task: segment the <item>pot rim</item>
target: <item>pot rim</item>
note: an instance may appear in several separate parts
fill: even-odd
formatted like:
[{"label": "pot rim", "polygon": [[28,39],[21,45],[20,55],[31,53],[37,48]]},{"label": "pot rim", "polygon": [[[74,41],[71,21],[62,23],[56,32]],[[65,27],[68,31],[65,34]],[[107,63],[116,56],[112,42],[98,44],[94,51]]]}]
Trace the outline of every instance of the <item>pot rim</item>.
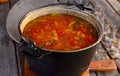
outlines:
[{"label": "pot rim", "polygon": [[[55,9],[53,8],[57,9],[61,9],[65,10],[74,11],[76,13],[81,13],[85,15],[87,15],[93,17],[97,22],[99,26],[100,24],[101,30],[101,32],[99,28],[100,33],[98,34],[98,38],[96,42],[89,46],[81,49],[75,50],[71,51],[73,50],[69,51],[61,51],[57,50],[57,51],[49,49],[41,48],[39,46],[39,48],[44,50],[47,51],[53,52],[64,53],[70,53],[77,52],[81,51],[86,50],[95,46],[98,44],[99,44],[99,43],[102,39],[103,35],[103,31],[104,31],[101,21],[100,23],[99,21],[96,17],[89,13],[82,11],[78,10],[80,11],[74,9],[66,8],[65,8],[62,6],[58,6],[60,5],[56,6],[48,6],[36,9],[27,13],[20,21],[18,28],[22,39],[25,41],[26,41],[25,35],[24,37],[21,30],[21,26],[23,22],[27,17],[33,13],[34,13],[41,10],[48,9],[52,9],[50,8]],[[38,17],[40,17],[39,15]],[[36,16],[36,18],[37,18],[37,17]],[[35,46],[36,46],[36,45],[35,44]]]}]

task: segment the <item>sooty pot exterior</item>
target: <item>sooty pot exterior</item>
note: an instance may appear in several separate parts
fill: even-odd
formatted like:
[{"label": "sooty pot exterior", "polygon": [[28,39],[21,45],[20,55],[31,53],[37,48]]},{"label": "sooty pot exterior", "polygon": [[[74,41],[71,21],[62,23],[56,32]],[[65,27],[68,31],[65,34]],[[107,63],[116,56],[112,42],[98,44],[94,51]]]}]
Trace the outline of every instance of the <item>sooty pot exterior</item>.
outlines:
[{"label": "sooty pot exterior", "polygon": [[85,50],[76,52],[68,53],[60,53],[54,52],[50,54],[46,55],[41,58],[37,59],[35,58],[27,57],[27,58],[32,69],[37,75],[38,76],[81,76],[86,69],[88,68],[89,64],[91,61],[95,53],[97,45],[95,46]]}]

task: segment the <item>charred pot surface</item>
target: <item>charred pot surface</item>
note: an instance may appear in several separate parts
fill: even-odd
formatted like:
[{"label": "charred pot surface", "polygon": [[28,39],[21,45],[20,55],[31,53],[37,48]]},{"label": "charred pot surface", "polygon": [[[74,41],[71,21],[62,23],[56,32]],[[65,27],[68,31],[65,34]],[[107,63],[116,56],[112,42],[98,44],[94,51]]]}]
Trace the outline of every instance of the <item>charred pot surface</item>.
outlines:
[{"label": "charred pot surface", "polygon": [[89,64],[94,56],[94,54],[96,50],[97,44],[96,46],[91,48],[87,50],[82,51],[73,53],[58,53],[54,52],[54,53],[47,55],[46,55],[42,58],[38,59],[27,57],[28,61],[29,61],[30,65],[33,70],[37,75],[37,76],[41,75],[39,76],[81,76],[87,68],[88,68]]}]

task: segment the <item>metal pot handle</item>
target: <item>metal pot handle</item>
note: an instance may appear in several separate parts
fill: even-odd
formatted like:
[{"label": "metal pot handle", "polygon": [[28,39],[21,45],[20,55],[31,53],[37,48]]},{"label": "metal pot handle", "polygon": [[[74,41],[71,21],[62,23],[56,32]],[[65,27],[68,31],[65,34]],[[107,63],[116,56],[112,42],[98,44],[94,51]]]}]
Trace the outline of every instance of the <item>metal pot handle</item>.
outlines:
[{"label": "metal pot handle", "polygon": [[[84,11],[85,10],[89,11],[93,11],[93,9],[89,7],[86,7],[85,4],[87,3],[89,3],[83,0],[82,3],[76,2],[75,0],[71,0],[73,1],[71,2],[68,0],[67,1],[66,3],[66,1],[58,0],[57,0],[59,4],[65,4],[69,6],[69,5],[73,5],[79,9],[80,10]],[[89,2],[90,2],[90,1],[89,0]]]},{"label": "metal pot handle", "polygon": [[21,51],[26,55],[30,57],[38,58],[42,58],[44,56],[48,54],[51,54],[53,52],[47,51],[45,50],[35,46],[33,41],[32,41],[28,39],[26,41],[22,39],[20,45],[19,43],[20,47],[19,45],[19,51]]}]

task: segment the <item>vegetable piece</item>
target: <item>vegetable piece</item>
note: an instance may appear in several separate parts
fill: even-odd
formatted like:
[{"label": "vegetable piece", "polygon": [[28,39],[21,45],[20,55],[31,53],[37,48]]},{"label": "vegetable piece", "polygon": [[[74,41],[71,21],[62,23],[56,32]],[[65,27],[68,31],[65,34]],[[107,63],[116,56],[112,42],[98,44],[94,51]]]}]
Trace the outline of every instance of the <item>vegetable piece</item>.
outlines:
[{"label": "vegetable piece", "polygon": [[63,35],[64,34],[64,30],[62,29],[58,29],[57,32],[58,35]]},{"label": "vegetable piece", "polygon": [[33,36],[38,35],[38,34],[40,31],[40,29],[35,27],[36,28],[32,28],[31,33],[32,31]]},{"label": "vegetable piece", "polygon": [[46,31],[50,31],[51,29],[52,28],[48,25],[47,25],[42,28]]},{"label": "vegetable piece", "polygon": [[83,27],[79,27],[79,30],[84,33],[88,32],[87,31],[87,29]]},{"label": "vegetable piece", "polygon": [[73,44],[76,45],[78,44],[78,41],[74,40],[76,41],[73,41]]},{"label": "vegetable piece", "polygon": [[74,45],[78,45],[80,43],[76,40],[74,40],[70,42],[72,43],[70,44]]},{"label": "vegetable piece", "polygon": [[74,25],[75,25],[75,21],[74,21],[70,22],[70,24],[68,26],[68,28],[72,30]]},{"label": "vegetable piece", "polygon": [[49,46],[56,40],[52,40],[47,42],[46,41],[45,46]]},{"label": "vegetable piece", "polygon": [[36,27],[34,28],[32,28],[32,32],[36,33],[40,33],[39,32],[40,29]]},{"label": "vegetable piece", "polygon": [[79,23],[79,19],[73,21],[69,24],[68,29],[69,27],[72,31],[74,28],[74,31],[77,27]]},{"label": "vegetable piece", "polygon": [[53,40],[58,40],[58,36],[56,30],[51,31],[53,32]]},{"label": "vegetable piece", "polygon": [[40,39],[36,39],[34,40],[36,45],[41,45],[42,41]]},{"label": "vegetable piece", "polygon": [[87,35],[86,38],[89,42],[92,42],[93,41],[93,37],[91,35]]}]

